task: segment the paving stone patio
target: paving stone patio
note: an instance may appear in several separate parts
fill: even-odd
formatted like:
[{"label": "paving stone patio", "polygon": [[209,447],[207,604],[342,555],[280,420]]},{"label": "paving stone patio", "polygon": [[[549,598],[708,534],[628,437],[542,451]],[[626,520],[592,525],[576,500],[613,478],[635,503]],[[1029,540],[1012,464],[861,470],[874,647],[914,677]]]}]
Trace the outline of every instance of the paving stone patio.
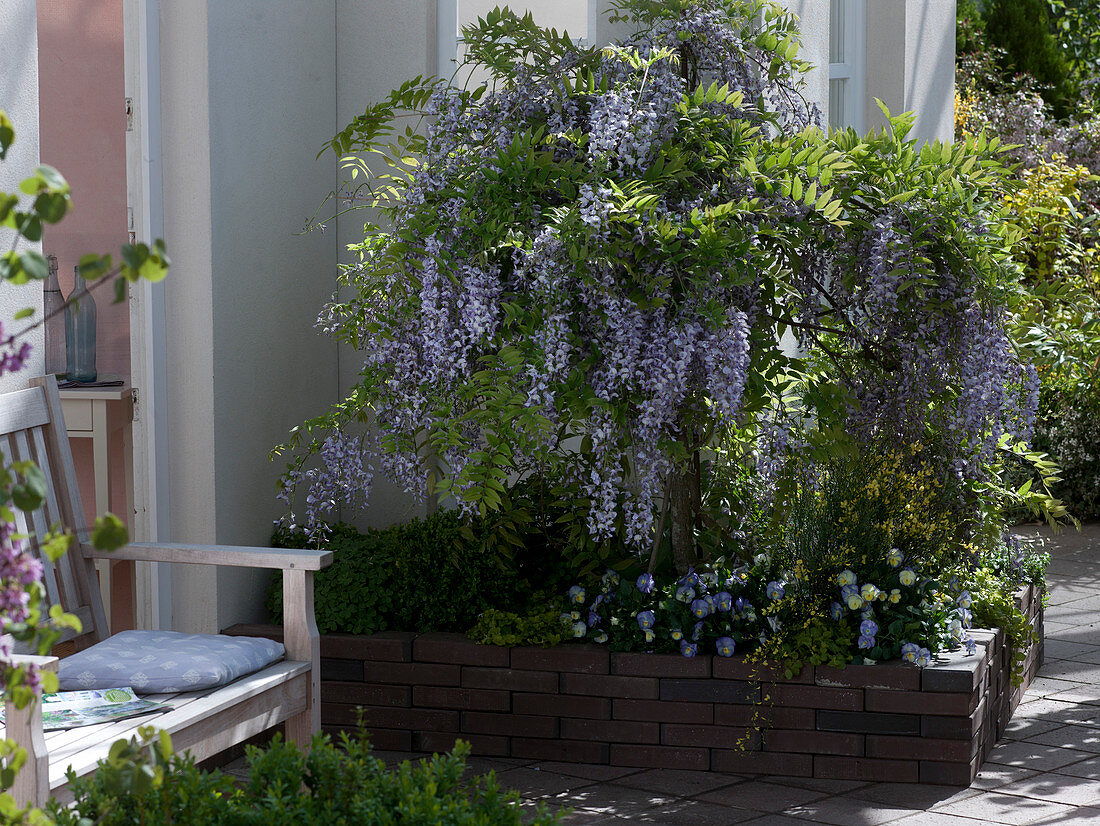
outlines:
[{"label": "paving stone patio", "polygon": [[[674,826],[722,826],[741,823],[765,826],[823,823],[841,826],[974,826],[978,824],[1100,824],[1100,524],[1054,537],[1045,529],[1027,529],[1046,535],[1053,560],[1048,575],[1050,594],[1045,619],[1047,641],[1045,665],[1020,705],[1006,735],[969,788],[770,777],[765,779],[710,772],[620,769],[604,766],[473,757],[468,761],[472,772],[496,771],[502,787],[518,789],[526,803],[573,809],[564,824],[614,824],[626,821]],[[389,762],[424,756],[381,751],[377,754]]]}]

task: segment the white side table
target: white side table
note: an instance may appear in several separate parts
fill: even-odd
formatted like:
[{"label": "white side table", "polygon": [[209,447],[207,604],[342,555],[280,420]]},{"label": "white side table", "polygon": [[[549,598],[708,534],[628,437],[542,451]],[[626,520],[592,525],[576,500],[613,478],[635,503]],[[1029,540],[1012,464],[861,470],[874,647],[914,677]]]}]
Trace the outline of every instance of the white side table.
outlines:
[{"label": "white side table", "polygon": [[[133,506],[133,448],[131,423],[133,418],[133,392],[129,385],[115,386],[59,389],[68,437],[73,438],[91,438],[93,451],[94,499],[91,510],[97,517],[108,510],[111,472],[110,457],[108,446],[110,433],[122,429],[123,455],[126,500],[120,517],[129,528],[133,525],[130,516]],[[104,606],[112,633],[132,627],[133,603],[133,564],[98,560],[96,566],[99,574]],[[112,616],[121,621],[116,629]]]}]

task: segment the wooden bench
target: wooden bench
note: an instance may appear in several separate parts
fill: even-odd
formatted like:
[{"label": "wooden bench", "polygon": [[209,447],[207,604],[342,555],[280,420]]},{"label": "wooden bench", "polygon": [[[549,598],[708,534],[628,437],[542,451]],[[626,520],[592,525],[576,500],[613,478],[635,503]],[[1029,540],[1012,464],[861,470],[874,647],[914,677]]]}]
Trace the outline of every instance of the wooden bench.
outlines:
[{"label": "wooden bench", "polygon": [[[17,513],[17,529],[29,536],[34,550],[53,524],[71,528],[77,537],[69,553],[53,564],[43,557],[45,587],[51,604],[58,604],[81,620],[81,633],[66,635],[80,651],[109,636],[94,565],[97,558],[277,569],[283,571],[285,659],[224,686],[206,691],[153,696],[174,706],[165,714],[43,734],[40,703],[21,710],[6,704],[7,730],[0,735],[12,738],[28,751],[28,761],[19,773],[12,791],[18,803],[42,805],[49,796],[69,800],[66,772],[70,766],[78,777],[91,773],[116,739],[133,737],[139,726],[151,725],[171,733],[176,750],[188,750],[199,761],[282,723],[288,738],[306,746],[320,728],[319,639],[314,619],[313,574],[331,563],[331,552],[325,551],[173,544],[134,543],[114,553],[97,552],[88,542],[80,496],[55,381],[51,376],[33,380],[29,389],[0,396],[0,448],[7,462],[30,459],[41,468],[49,484],[43,507],[29,514]],[[40,667],[56,669],[57,657],[38,658]]]}]

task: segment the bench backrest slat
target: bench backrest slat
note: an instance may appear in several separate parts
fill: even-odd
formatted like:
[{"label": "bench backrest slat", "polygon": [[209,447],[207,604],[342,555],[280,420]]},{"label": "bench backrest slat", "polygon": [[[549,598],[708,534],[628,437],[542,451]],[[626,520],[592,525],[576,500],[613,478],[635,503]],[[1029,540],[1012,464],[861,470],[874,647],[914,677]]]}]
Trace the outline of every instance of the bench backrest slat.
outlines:
[{"label": "bench backrest slat", "polygon": [[[76,638],[81,648],[107,637],[108,630],[94,564],[82,556],[81,547],[88,534],[67,435],[65,431],[59,396],[53,376],[31,380],[32,386],[26,390],[0,396],[0,448],[5,462],[32,461],[40,468],[46,480],[46,494],[40,507],[27,513],[14,509],[17,530],[27,536],[28,547],[42,562],[48,602],[78,616],[83,627],[79,634],[66,633],[65,638]],[[41,544],[53,526],[60,526],[71,531],[76,537],[68,553],[53,563],[41,551]]]}]

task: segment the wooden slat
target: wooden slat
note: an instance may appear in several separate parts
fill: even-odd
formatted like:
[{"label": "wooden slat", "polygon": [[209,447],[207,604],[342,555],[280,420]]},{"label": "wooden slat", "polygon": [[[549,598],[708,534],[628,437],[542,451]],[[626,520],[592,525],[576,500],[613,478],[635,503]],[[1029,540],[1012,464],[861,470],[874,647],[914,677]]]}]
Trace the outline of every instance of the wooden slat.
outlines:
[{"label": "wooden slat", "polygon": [[332,551],[269,548],[261,547],[203,545],[171,543],[133,543],[117,551],[110,552],[85,549],[85,556],[90,558],[195,564],[207,564],[239,567],[315,571],[325,568],[332,563]]},{"label": "wooden slat", "polygon": [[50,479],[54,486],[63,524],[77,535],[77,542],[70,551],[72,568],[80,605],[86,605],[90,608],[92,623],[84,628],[87,636],[98,642],[110,635],[93,561],[84,554],[81,541],[87,538],[83,507],[67,434],[65,430],[63,412],[55,380],[51,375],[32,379],[31,383],[43,390],[49,413],[49,424],[44,434],[52,472]]},{"label": "wooden slat", "polygon": [[[38,553],[38,536],[33,512],[27,512],[17,508],[13,508],[16,529],[18,533],[26,535],[31,543],[31,551],[41,560],[43,567],[43,584],[45,588],[49,605],[63,605],[61,598],[57,577],[49,560]],[[25,431],[17,431],[4,437],[7,444],[4,451],[8,462],[23,461],[34,461]]]},{"label": "wooden slat", "polygon": [[[58,605],[63,608],[67,607],[61,593],[60,579],[54,563],[41,552],[41,545],[49,529],[45,515],[41,509],[27,512],[16,510],[17,521],[21,531],[26,533],[33,552],[43,566],[43,579],[47,592],[50,605]],[[11,434],[10,438],[14,440],[16,451],[15,455],[22,460],[35,461],[36,459],[31,447],[31,441],[26,430],[20,430]]]},{"label": "wooden slat", "polygon": [[50,418],[46,397],[41,387],[33,387],[26,390],[0,395],[0,433],[8,433],[37,426],[48,425]]},{"label": "wooden slat", "polygon": [[[81,608],[80,601],[80,593],[73,568],[74,562],[78,557],[71,551],[55,563],[55,567],[59,574],[63,608],[74,613]],[[39,467],[48,479],[52,479],[52,468],[50,464],[45,435],[42,428],[37,427],[32,430],[34,457]],[[47,529],[56,524],[64,527],[64,519],[53,485],[48,483],[44,511]],[[91,613],[89,609],[86,617],[91,625]]]}]

